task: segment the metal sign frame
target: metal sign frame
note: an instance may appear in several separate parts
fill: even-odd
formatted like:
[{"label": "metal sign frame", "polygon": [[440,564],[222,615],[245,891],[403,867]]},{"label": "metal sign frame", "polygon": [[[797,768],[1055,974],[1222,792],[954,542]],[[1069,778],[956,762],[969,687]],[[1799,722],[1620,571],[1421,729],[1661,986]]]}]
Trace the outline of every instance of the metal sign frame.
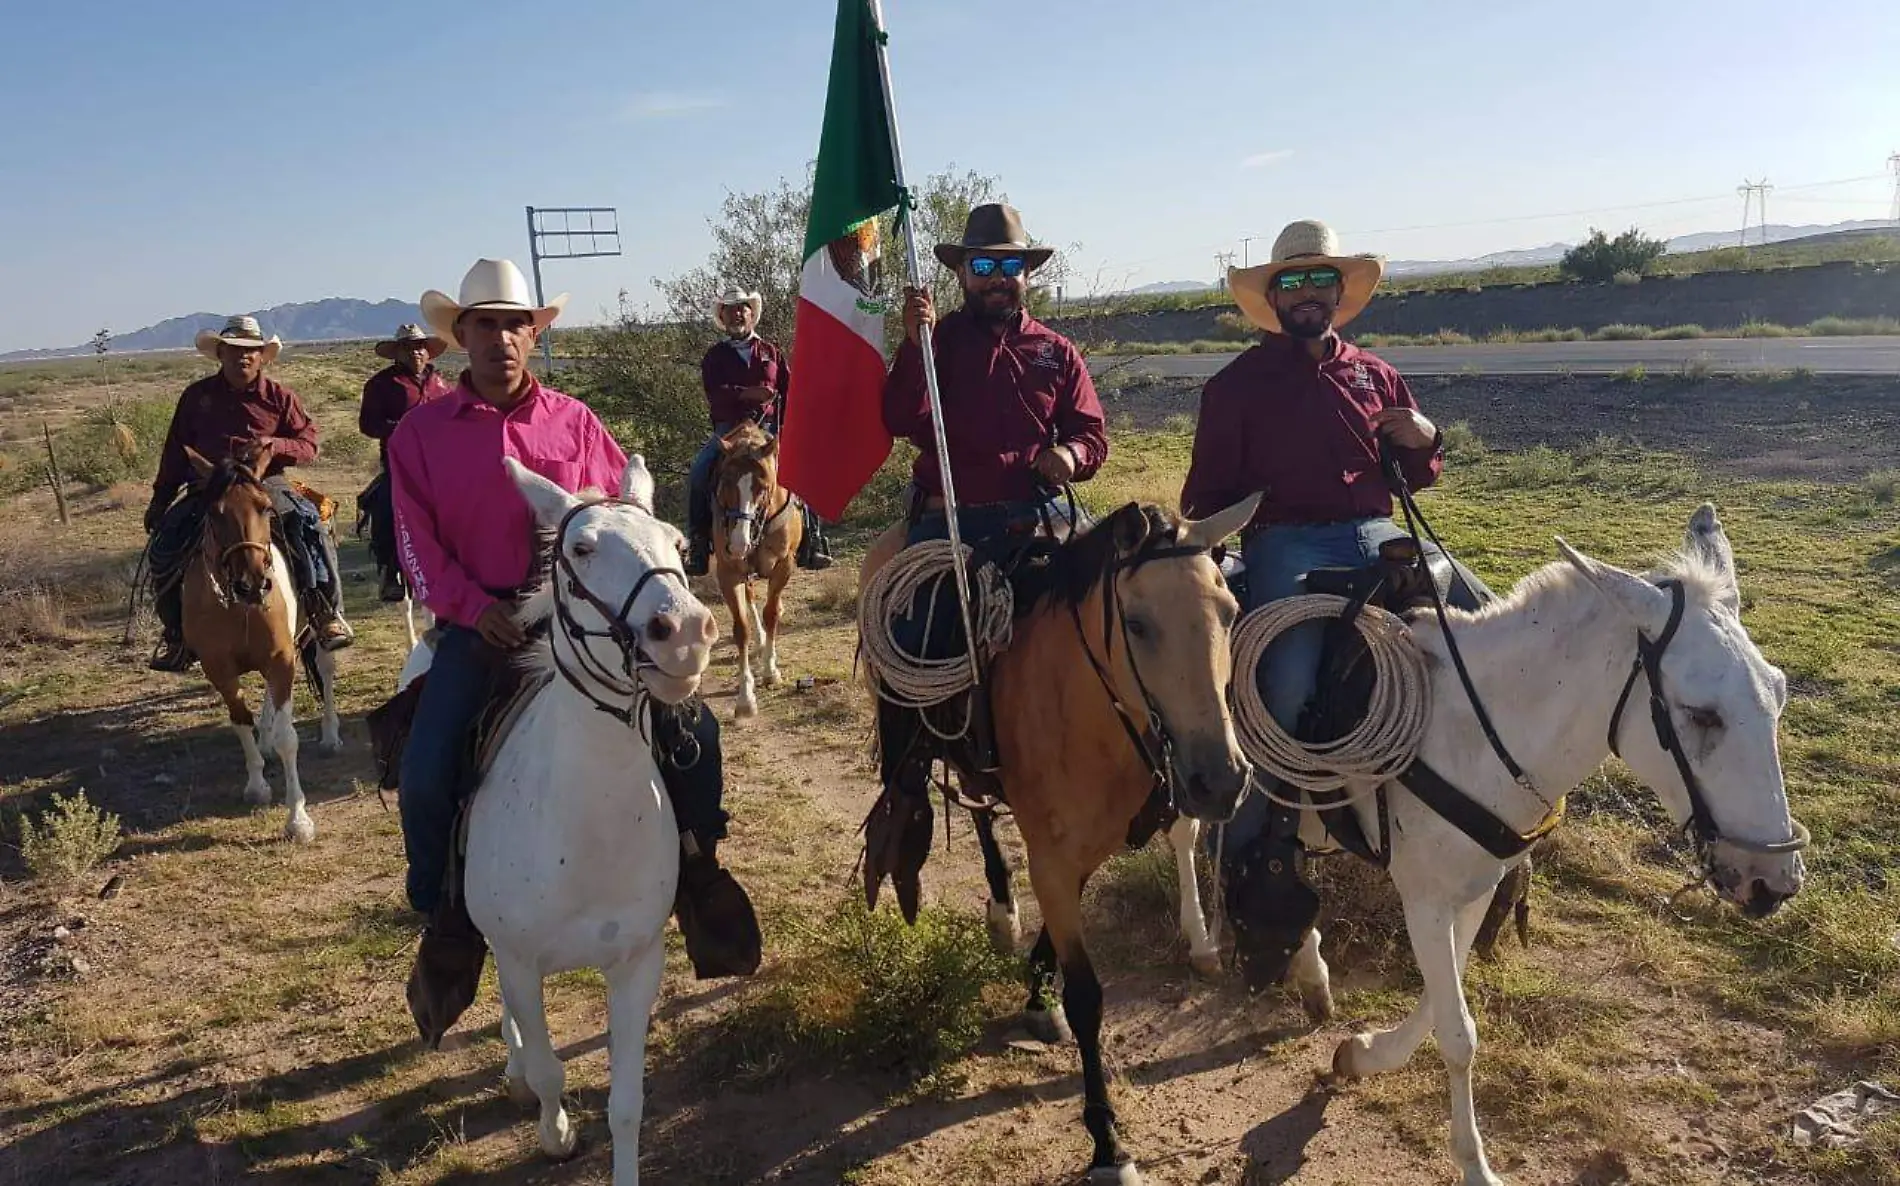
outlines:
[{"label": "metal sign frame", "polygon": [[[621,255],[617,211],[615,207],[536,207],[529,205],[526,209],[532,275],[537,305],[546,305],[541,266],[541,260],[616,257]],[[551,331],[543,331],[541,338],[545,373],[552,374]],[[573,224],[576,217],[585,217],[585,226],[576,228]],[[560,228],[550,226],[551,218],[560,218]],[[581,239],[587,240],[583,250],[575,241]]]}]

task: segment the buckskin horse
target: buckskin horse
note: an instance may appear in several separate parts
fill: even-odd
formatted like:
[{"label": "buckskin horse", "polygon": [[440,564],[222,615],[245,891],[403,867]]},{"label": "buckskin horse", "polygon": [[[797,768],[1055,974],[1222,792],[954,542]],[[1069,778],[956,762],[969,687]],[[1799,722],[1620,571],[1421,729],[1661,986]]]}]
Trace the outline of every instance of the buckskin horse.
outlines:
[{"label": "buckskin horse", "polygon": [[[1086,949],[1080,911],[1087,878],[1130,839],[1131,827],[1160,790],[1184,816],[1218,821],[1231,815],[1252,774],[1236,738],[1226,696],[1230,674],[1229,629],[1239,609],[1210,554],[1213,547],[1252,518],[1257,496],[1200,522],[1184,521],[1157,507],[1133,503],[1047,552],[1046,562],[1018,570],[1012,642],[992,661],[987,679],[993,703],[1000,771],[995,777],[960,768],[967,787],[993,787],[1008,804],[1027,850],[1030,881],[1042,910],[1044,927],[1031,952],[1026,1017],[1032,1031],[1049,1038],[1073,1035],[1081,1054],[1085,1095],[1084,1124],[1093,1142],[1089,1181],[1129,1186],[1142,1178],[1119,1140],[1100,1049],[1102,991]],[[868,556],[860,579],[866,583],[895,552],[887,543]],[[1062,1005],[1048,1002],[1059,969]]]},{"label": "buckskin horse", "polygon": [[[187,456],[199,482],[194,495],[205,507],[203,524],[182,573],[183,638],[227,708],[229,722],[243,748],[248,777],[243,796],[253,805],[268,806],[272,799],[259,740],[273,748],[283,769],[288,817],[284,834],[296,842],[309,843],[315,834],[297,769],[298,742],[291,699],[300,658],[323,710],[319,749],[326,754],[341,752],[339,723],[334,701],[334,657],[317,645],[313,634],[299,644],[299,609],[287,559],[273,539],[272,500],[260,477],[268,455],[255,447],[215,465],[188,448]],[[239,680],[251,672],[262,673],[266,685],[259,722],[245,703]]]},{"label": "buckskin horse", "polygon": [[[724,435],[714,473],[715,505],[713,566],[715,578],[731,614],[740,675],[736,714],[741,719],[757,715],[758,708],[751,656],[755,641],[762,646],[766,687],[776,687],[782,680],[775,643],[782,618],[782,595],[796,567],[795,559],[804,536],[804,522],[794,496],[777,482],[778,440],[756,424],[747,421]],[[763,578],[767,585],[761,607],[753,583]]]}]

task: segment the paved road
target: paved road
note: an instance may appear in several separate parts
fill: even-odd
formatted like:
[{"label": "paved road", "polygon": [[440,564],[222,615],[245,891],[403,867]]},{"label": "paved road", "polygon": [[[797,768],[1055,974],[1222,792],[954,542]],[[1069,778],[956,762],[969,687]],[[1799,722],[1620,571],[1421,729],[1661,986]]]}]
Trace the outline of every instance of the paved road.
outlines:
[{"label": "paved road", "polygon": [[[1383,348],[1376,352],[1406,374],[1454,374],[1467,371],[1489,374],[1612,373],[1640,364],[1655,372],[1671,372],[1694,360],[1704,360],[1717,371],[1808,368],[1821,373],[1900,375],[1900,336],[1557,343]],[[1233,358],[1233,354],[1139,356],[1130,365],[1146,373],[1165,377],[1200,378],[1211,376]],[[1095,356],[1090,368],[1097,373],[1117,363],[1128,363],[1129,356]]]}]

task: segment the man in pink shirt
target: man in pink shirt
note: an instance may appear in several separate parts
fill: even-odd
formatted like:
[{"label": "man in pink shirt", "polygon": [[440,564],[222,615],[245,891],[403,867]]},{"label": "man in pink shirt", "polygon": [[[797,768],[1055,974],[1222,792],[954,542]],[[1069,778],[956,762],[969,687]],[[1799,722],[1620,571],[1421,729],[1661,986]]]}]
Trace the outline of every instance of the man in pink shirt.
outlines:
[{"label": "man in pink shirt", "polygon": [[[457,387],[406,414],[388,444],[399,557],[412,594],[436,615],[441,632],[401,758],[400,805],[408,862],[407,894],[416,909],[432,917],[431,938],[441,939],[444,882],[459,798],[467,788],[470,731],[492,692],[492,674],[505,656],[529,640],[515,613],[515,601],[533,582],[541,549],[531,511],[502,466],[508,456],[567,490],[617,489],[628,459],[589,407],[536,381],[526,364],[542,331],[556,318],[567,297],[537,308],[518,268],[507,260],[479,260],[465,278],[457,301],[432,291],[421,302],[438,336],[453,337],[468,353],[469,365]],[[701,976],[750,974],[759,959],[756,923],[742,890],[716,862],[714,847],[725,836],[719,732],[712,712],[654,705],[652,725],[659,763],[682,830],[681,924]],[[697,746],[699,761],[679,764],[669,757]]]}]

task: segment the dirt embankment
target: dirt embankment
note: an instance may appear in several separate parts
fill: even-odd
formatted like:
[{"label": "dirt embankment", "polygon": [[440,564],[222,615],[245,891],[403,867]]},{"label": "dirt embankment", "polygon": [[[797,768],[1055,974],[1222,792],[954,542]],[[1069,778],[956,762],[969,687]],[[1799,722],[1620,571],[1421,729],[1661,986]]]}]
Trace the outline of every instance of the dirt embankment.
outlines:
[{"label": "dirt embankment", "polygon": [[[1680,277],[1652,277],[1637,285],[1557,283],[1487,287],[1477,291],[1392,292],[1379,295],[1353,324],[1353,333],[1429,334],[1445,328],[1476,336],[1507,330],[1574,328],[1591,331],[1616,323],[1661,327],[1694,323],[1712,329],[1764,322],[1790,326],[1805,325],[1824,317],[1900,317],[1900,266],[1840,263],[1758,272],[1709,272]],[[1223,305],[1199,309],[1120,314],[1091,318],[1052,318],[1051,326],[1073,337],[1124,342],[1206,341],[1224,336],[1215,318],[1232,307]]]},{"label": "dirt embankment", "polygon": [[[1648,448],[1682,454],[1738,478],[1849,482],[1900,463],[1900,396],[1895,381],[1882,377],[1817,376],[1779,381],[1753,381],[1717,375],[1695,383],[1671,377],[1630,382],[1607,376],[1446,376],[1414,382],[1414,391],[1426,413],[1443,426],[1465,421],[1490,447],[1518,451],[1541,444],[1565,450],[1605,435],[1628,440]],[[1141,428],[1163,427],[1197,412],[1201,384],[1194,380],[1162,380],[1128,387],[1104,399],[1110,417],[1126,414]]]}]

